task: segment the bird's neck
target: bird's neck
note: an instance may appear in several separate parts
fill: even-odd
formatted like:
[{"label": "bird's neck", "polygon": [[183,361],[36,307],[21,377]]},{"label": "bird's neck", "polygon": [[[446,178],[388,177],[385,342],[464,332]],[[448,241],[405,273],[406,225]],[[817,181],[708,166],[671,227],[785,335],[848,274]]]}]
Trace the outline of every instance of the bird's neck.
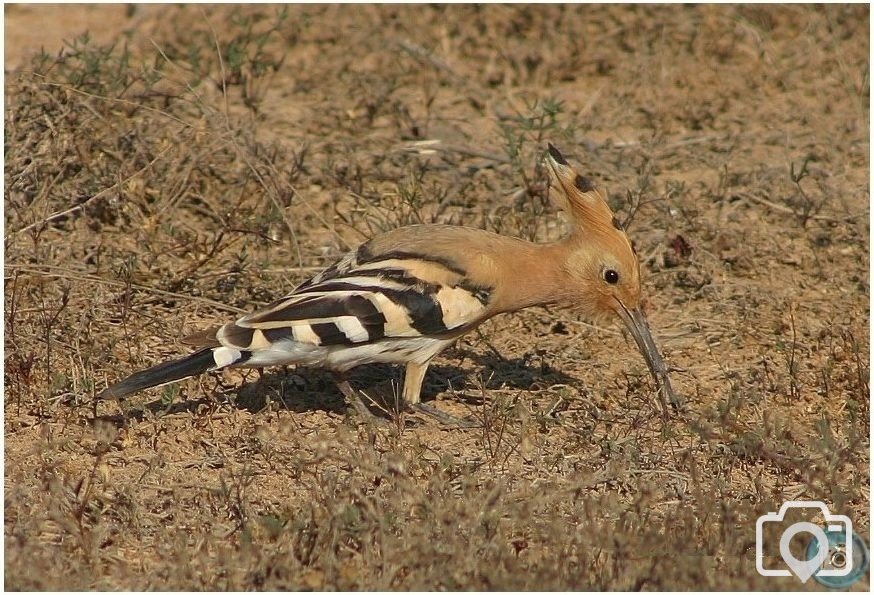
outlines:
[{"label": "bird's neck", "polygon": [[539,244],[520,240],[506,245],[500,259],[504,281],[501,285],[507,288],[502,293],[499,306],[502,312],[510,312],[533,306],[561,303],[567,300],[569,279],[566,269],[566,263],[577,242],[572,236],[555,243]]}]

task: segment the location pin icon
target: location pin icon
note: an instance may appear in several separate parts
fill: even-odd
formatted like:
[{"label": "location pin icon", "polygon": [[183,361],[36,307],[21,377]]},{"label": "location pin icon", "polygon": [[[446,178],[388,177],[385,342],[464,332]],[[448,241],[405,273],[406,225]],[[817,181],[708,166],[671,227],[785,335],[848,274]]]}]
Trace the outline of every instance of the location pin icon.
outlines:
[{"label": "location pin icon", "polygon": [[[808,522],[798,522],[786,529],[780,540],[780,553],[785,563],[798,578],[804,583],[819,570],[829,554],[829,542],[825,533],[820,527]],[[791,552],[789,546],[793,537],[800,532],[811,533],[818,542],[818,549],[814,558],[807,560],[801,560],[794,557]]]}]

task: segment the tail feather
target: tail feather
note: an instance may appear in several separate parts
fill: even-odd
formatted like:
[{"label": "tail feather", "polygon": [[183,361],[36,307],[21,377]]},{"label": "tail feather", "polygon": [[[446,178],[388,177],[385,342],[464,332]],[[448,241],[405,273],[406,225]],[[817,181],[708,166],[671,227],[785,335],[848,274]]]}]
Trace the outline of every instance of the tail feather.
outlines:
[{"label": "tail feather", "polygon": [[163,363],[142,371],[137,372],[120,382],[109,387],[97,395],[97,399],[119,399],[141,390],[177,381],[192,376],[201,374],[212,368],[218,367],[212,348],[205,348],[184,358]]}]

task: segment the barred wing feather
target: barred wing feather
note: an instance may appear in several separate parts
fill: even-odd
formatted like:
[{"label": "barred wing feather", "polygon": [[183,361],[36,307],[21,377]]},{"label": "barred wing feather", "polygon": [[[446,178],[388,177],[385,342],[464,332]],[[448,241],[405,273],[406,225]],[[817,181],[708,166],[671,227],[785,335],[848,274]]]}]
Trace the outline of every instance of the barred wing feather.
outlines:
[{"label": "barred wing feather", "polygon": [[459,334],[477,324],[485,317],[490,289],[474,285],[466,281],[461,271],[449,269],[445,264],[425,261],[420,258],[394,258],[363,264],[357,262],[353,253],[315,278],[303,284],[288,296],[273,303],[265,309],[243,317],[219,330],[218,339],[224,345],[247,351],[272,348],[282,340],[317,346],[352,346],[392,339],[426,337],[447,337]]}]

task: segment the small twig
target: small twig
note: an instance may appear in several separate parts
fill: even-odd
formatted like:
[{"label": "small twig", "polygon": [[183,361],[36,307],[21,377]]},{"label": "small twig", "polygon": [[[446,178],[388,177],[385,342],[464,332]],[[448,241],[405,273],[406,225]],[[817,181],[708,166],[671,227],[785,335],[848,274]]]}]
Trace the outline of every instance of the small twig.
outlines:
[{"label": "small twig", "polygon": [[413,57],[419,60],[427,63],[439,70],[458,80],[467,84],[468,80],[454,71],[448,64],[443,61],[436,58],[424,48],[420,46],[407,41],[401,41],[397,43],[399,47]]},{"label": "small twig", "polygon": [[468,148],[442,144],[441,139],[429,139],[408,144],[403,149],[407,151],[414,151],[426,154],[429,152],[437,152],[441,151],[455,153],[466,156],[483,158],[489,160],[505,164],[512,164],[512,160],[504,156],[483,152]]},{"label": "small twig", "polygon": [[[184,75],[185,74],[184,70],[175,63],[154,40],[150,38],[149,41],[162,58],[175,69]],[[209,106],[204,101],[190,83],[187,81],[183,84],[189,92],[197,99],[198,105],[206,111],[210,110]]]},{"label": "small twig", "polygon": [[791,402],[797,402],[800,395],[800,388],[797,376],[797,364],[796,357],[798,344],[795,320],[795,304],[791,303],[789,309],[790,325],[792,333],[792,342],[788,359],[788,364],[790,380],[790,392]]},{"label": "small twig", "polygon": [[270,268],[266,269],[259,269],[259,274],[284,274],[297,272],[308,273],[317,273],[323,271],[327,265],[323,266],[297,267]]},{"label": "small twig", "polygon": [[[741,198],[750,200],[779,212],[800,216],[798,210],[792,208],[746,192],[740,192],[736,195]],[[848,221],[856,219],[860,217],[867,216],[867,213],[860,213],[853,215],[848,215],[841,217],[834,217],[817,214],[813,214],[807,217],[809,219],[834,222]]]},{"label": "small twig", "polygon": [[577,325],[586,327],[609,335],[618,336],[623,336],[623,334],[620,330],[597,325],[585,321],[569,319],[564,321],[569,324]]},{"label": "small twig", "polygon": [[201,9],[201,13],[205,22],[209,28],[212,35],[219,63],[222,88],[222,93],[224,104],[224,112],[227,130],[230,130],[230,116],[229,103],[227,89],[227,79],[220,46],[215,29],[213,28],[205,11]]},{"label": "small twig", "polygon": [[99,283],[107,285],[134,289],[148,293],[203,303],[219,309],[236,313],[246,313],[246,310],[206,298],[156,289],[141,285],[108,279],[86,274],[77,274],[61,267],[50,267],[46,265],[38,265],[47,268],[57,268],[59,272],[49,272],[29,265],[5,264],[5,269],[12,269],[32,274],[48,277],[70,279]]}]

